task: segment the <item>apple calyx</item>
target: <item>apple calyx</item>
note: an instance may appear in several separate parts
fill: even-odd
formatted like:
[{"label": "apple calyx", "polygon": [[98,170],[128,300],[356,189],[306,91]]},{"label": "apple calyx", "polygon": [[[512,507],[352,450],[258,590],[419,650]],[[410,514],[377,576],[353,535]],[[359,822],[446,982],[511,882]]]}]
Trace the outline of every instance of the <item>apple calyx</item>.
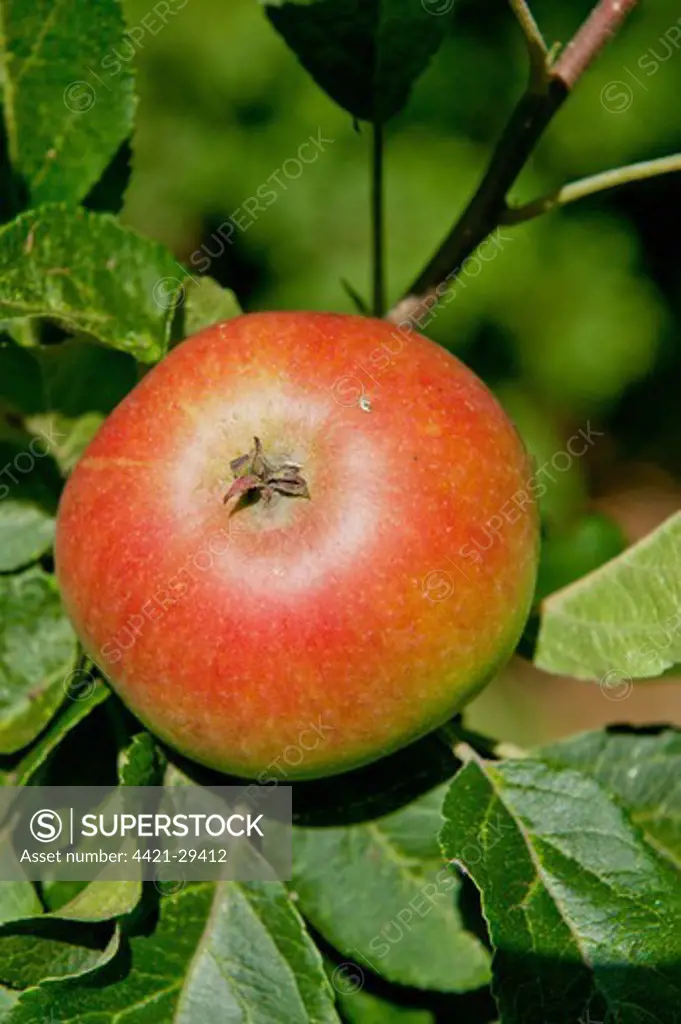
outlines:
[{"label": "apple calyx", "polygon": [[254,446],[249,453],[239,456],[230,462],[230,468],[235,478],[233,483],[223,498],[223,505],[235,497],[238,501],[246,495],[262,497],[267,504],[271,501],[275,493],[291,497],[310,498],[308,486],[300,471],[302,467],[297,463],[287,460],[276,463],[266,456],[259,438],[254,436]]}]

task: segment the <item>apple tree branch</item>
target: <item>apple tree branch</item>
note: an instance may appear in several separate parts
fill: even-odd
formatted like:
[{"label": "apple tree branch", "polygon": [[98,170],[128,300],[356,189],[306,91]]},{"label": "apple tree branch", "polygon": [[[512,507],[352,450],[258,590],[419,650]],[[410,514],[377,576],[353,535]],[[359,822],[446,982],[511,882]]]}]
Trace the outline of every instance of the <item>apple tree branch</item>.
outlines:
[{"label": "apple tree branch", "polygon": [[529,83],[494,150],[489,164],[480,184],[461,215],[401,301],[387,315],[394,323],[409,319],[416,321],[436,304],[466,258],[501,224],[516,222],[546,211],[554,206],[607,187],[677,168],[654,161],[628,169],[624,168],[575,184],[513,212],[509,211],[507,200],[508,193],[550,122],[572,91],[580,78],[640,0],[600,0],[572,39],[554,58],[548,50],[526,0],[509,0],[525,36],[530,60]]}]

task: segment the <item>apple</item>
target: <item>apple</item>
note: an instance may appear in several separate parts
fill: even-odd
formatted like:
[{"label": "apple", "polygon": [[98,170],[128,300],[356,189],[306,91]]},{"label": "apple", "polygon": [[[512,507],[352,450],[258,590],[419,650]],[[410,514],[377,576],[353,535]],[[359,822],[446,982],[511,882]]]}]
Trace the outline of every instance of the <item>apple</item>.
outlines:
[{"label": "apple", "polygon": [[57,573],[65,605],[83,645],[130,709],[163,741],[202,764],[239,776],[284,779],[321,777],[362,765],[400,748],[444,723],[496,673],[518,641],[531,605],[537,565],[538,525],[528,457],[513,425],[485,385],[455,357],[411,329],[357,316],[284,312],[251,314],[209,327],[182,343],[148,374],[109,416],[75,468],[60,500],[56,544]]}]

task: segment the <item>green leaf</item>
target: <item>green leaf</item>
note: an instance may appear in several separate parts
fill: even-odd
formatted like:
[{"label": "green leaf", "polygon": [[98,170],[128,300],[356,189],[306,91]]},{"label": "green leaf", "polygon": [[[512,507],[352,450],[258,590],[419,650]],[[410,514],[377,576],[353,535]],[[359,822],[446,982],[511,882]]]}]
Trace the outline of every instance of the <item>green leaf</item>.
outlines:
[{"label": "green leaf", "polygon": [[493,763],[470,761],[455,777],[444,804],[446,823],[441,836],[443,853],[470,874],[478,887],[495,952],[493,960],[493,988],[504,1024],[544,1024],[548,1021],[602,1020],[606,1013],[620,1024],[672,1024],[681,993],[678,965],[681,960],[681,889],[678,872],[649,845],[624,811],[594,780],[574,770],[558,769],[535,758]]},{"label": "green leaf", "polygon": [[439,787],[402,810],[370,822],[341,828],[294,828],[293,884],[302,911],[315,927],[343,956],[366,965],[389,980],[425,989],[459,992],[476,988],[489,981],[489,959],[486,951],[473,935],[465,931],[456,901],[461,885],[444,864],[436,840],[442,823],[441,806],[445,787]]},{"label": "green leaf", "polygon": [[71,332],[81,332],[102,343],[129,353],[142,362],[153,362],[161,358],[167,347],[173,311],[182,288],[185,272],[164,247],[141,237],[108,214],[98,214],[61,204],[47,206],[24,214],[0,230],[0,319],[48,318]]},{"label": "green leaf", "polygon": [[648,842],[681,869],[681,730],[669,728],[650,730],[621,729],[586,733],[539,749],[535,756],[557,767],[573,768],[593,778],[626,810],[629,817],[643,832]]},{"label": "green leaf", "polygon": [[131,913],[138,904],[142,890],[141,882],[132,880],[124,881],[103,881],[95,880],[86,885],[71,901],[57,910],[45,915],[43,919],[58,919],[79,922],[102,922]]},{"label": "green leaf", "polygon": [[0,982],[12,988],[21,989],[37,985],[47,979],[82,977],[111,960],[117,952],[120,944],[120,931],[103,922],[86,923],[60,920],[50,915],[44,915],[40,918],[9,924],[0,929]]},{"label": "green leaf", "polygon": [[413,83],[423,71],[443,41],[447,27],[447,19],[432,13],[421,0],[295,0],[288,2],[269,0],[266,14],[313,78],[334,100],[357,118],[377,123],[387,121],[404,106]]},{"label": "green leaf", "polygon": [[4,113],[12,164],[23,177],[33,205],[56,200],[76,202],[83,198],[101,175],[120,144],[132,131],[135,104],[132,65],[115,59],[115,48],[123,50],[125,26],[118,0],[10,0],[0,0],[0,55],[5,60]]},{"label": "green leaf", "polygon": [[281,884],[224,882],[216,886],[205,884],[188,885],[175,894],[161,898],[159,922],[154,930],[147,926],[130,939],[131,965],[123,972],[100,972],[90,985],[89,979],[48,984],[24,993],[7,1019],[8,1024],[35,1024],[41,1013],[51,1012],[75,1024],[112,1024],[125,1018],[126,1024],[207,1024],[218,1011],[221,1024],[282,1024],[340,1024],[333,1006],[333,995],[323,971],[321,959]]},{"label": "green leaf", "polygon": [[55,521],[53,516],[38,505],[30,502],[8,498],[0,501],[0,572],[10,572],[33,562],[50,549],[54,538]]},{"label": "green leaf", "polygon": [[48,438],[27,430],[25,424],[8,409],[3,419],[0,401],[0,512],[0,572],[11,572],[29,565],[49,550],[53,542],[57,504],[62,482],[57,465],[52,457]]},{"label": "green leaf", "polygon": [[14,918],[0,930],[0,981],[16,989],[38,984],[48,978],[83,976],[108,962],[118,951],[121,931],[112,928],[108,922],[131,913],[140,901],[142,886],[139,881],[101,881],[95,880],[84,886],[70,901],[53,912],[42,914],[40,904],[33,890],[33,904],[26,908],[20,921]]},{"label": "green leaf", "polygon": [[4,1022],[7,1018],[6,1015],[14,1004],[18,998],[18,993],[12,991],[0,985],[0,1021]]},{"label": "green leaf", "polygon": [[571,586],[554,594],[544,602],[535,658],[538,667],[550,672],[598,680],[603,688],[620,687],[633,678],[654,678],[681,662],[681,513],[677,513],[656,530],[618,557]]},{"label": "green leaf", "polygon": [[42,908],[34,886],[29,881],[1,881],[0,886],[0,925],[41,913]]},{"label": "green leaf", "polygon": [[184,336],[189,336],[213,324],[241,315],[241,310],[235,295],[231,290],[225,289],[208,276],[187,280],[184,291]]},{"label": "green leaf", "polygon": [[110,692],[104,683],[85,674],[72,674],[70,681],[77,685],[71,687],[71,692],[76,699],[71,699],[64,710],[53,720],[37,742],[28,752],[14,769],[2,775],[1,784],[15,786],[26,785],[30,783],[37,784],[34,776],[43,768],[51,754],[56,749],[67,734],[89,715],[92,710],[110,697]]},{"label": "green leaf", "polygon": [[30,743],[49,721],[66,696],[76,657],[76,637],[62,609],[55,579],[36,566],[18,575],[0,577],[0,753],[13,753]]},{"label": "green leaf", "polygon": [[133,736],[131,742],[120,754],[118,772],[121,785],[130,786],[162,786],[167,761],[151,734],[142,731]]},{"label": "green leaf", "polygon": [[140,900],[142,883],[134,881],[94,881],[87,885],[68,903],[55,911],[43,914],[35,892],[32,907],[26,909],[20,920],[14,918],[0,929],[0,982],[13,988],[23,988],[40,983],[48,978],[81,977],[108,962],[119,950],[120,932],[109,924],[111,920],[131,913]]}]

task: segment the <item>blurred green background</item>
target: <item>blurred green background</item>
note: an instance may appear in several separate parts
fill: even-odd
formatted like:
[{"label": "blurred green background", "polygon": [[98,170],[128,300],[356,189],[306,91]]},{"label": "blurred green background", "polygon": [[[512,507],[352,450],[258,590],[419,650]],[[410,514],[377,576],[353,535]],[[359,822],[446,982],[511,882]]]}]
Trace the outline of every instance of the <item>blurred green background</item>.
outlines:
[{"label": "blurred green background", "polygon": [[[460,278],[452,301],[427,326],[427,333],[478,371],[510,410],[540,466],[564,449],[567,439],[588,424],[599,433],[582,459],[559,459],[543,505],[545,544],[541,596],[615,554],[622,544],[646,533],[680,505],[681,421],[679,416],[681,280],[677,220],[681,191],[681,176],[670,176],[602,194],[505,232],[497,257]],[[204,242],[214,254],[208,273],[236,291],[244,309],[288,308],[354,311],[342,280],[367,297],[370,277],[369,128],[357,125],[316,86],[252,0],[188,0],[155,34],[145,30],[136,49],[140,102],[125,220],[166,244],[185,262]],[[504,0],[459,0],[446,17],[449,39],[415,87],[407,107],[387,128],[386,170],[387,244],[390,299],[396,301],[440,240],[478,182],[494,142],[524,85],[526,61],[522,37]],[[553,122],[512,196],[525,202],[570,180],[617,165],[681,150],[681,15],[677,0],[655,0],[638,8]],[[672,681],[640,686],[623,702],[593,685],[555,682],[517,661],[472,707],[473,721],[524,743],[615,720],[681,719],[681,696]],[[533,9],[549,43],[568,39],[590,8],[590,2],[540,0]],[[319,135],[330,141],[295,181],[281,171],[285,160],[296,157],[300,144]],[[248,202],[269,181],[277,196],[266,208],[248,213]],[[211,233],[232,216],[241,223],[226,246],[211,240]],[[137,26],[149,10],[149,0],[127,0],[128,26]]]}]

